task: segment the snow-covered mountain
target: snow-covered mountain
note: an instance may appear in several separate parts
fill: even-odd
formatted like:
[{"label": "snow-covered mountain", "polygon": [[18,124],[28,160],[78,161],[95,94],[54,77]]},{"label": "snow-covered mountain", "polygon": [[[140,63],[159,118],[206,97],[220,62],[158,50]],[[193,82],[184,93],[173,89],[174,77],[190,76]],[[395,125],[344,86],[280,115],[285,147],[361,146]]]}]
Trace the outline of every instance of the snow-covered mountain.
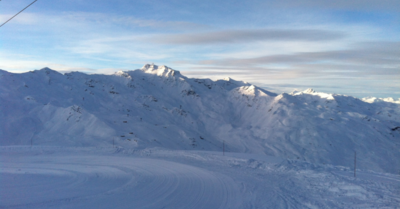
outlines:
[{"label": "snow-covered mountain", "polygon": [[124,72],[118,72],[112,75],[90,75],[78,72],[62,74],[48,68],[20,74],[16,74],[0,70],[0,145],[48,145],[81,147],[90,146],[115,146],[133,149],[140,149],[158,147],[175,150],[221,150],[224,143],[226,152],[242,152],[263,154],[301,160],[313,163],[353,166],[354,150],[358,157],[357,168],[399,173],[400,161],[400,104],[383,100],[366,102],[354,97],[316,92],[311,89],[301,92],[285,93],[278,95],[245,82],[237,81],[229,78],[222,80],[199,79],[187,78],[177,71],[165,66],[145,65],[142,69]]}]

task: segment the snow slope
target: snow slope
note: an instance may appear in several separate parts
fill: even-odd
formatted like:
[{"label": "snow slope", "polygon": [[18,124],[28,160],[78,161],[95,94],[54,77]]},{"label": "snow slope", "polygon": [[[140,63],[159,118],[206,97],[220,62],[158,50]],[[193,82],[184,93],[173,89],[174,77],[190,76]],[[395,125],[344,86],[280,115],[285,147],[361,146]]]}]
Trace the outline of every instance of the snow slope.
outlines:
[{"label": "snow slope", "polygon": [[353,178],[353,172],[346,167],[312,164],[301,161],[286,160],[279,158],[256,154],[228,153],[224,156],[219,152],[191,151],[175,151],[155,149],[138,150],[103,148],[86,148],[5,146],[0,148],[0,208],[99,208],[183,208],[222,208],[331,208],[397,208],[400,203],[400,182],[399,175],[387,174],[368,171],[358,171],[357,178]]},{"label": "snow slope", "polygon": [[227,152],[253,153],[312,163],[349,167],[353,166],[354,151],[357,151],[359,169],[399,173],[400,161],[400,105],[395,103],[383,102],[368,103],[350,96],[321,93],[310,89],[302,92],[285,93],[278,95],[248,83],[227,79],[215,81],[208,79],[194,79],[183,76],[180,72],[164,66],[145,65],[142,69],[124,72],[118,72],[112,75],[89,75],[77,72],[62,74],[47,68],[21,74],[15,74],[0,70],[0,146],[19,145],[85,147],[110,147],[114,145],[121,148],[139,150],[160,147],[171,150],[198,150],[221,151],[224,142]]},{"label": "snow slope", "polygon": [[362,100],[369,103],[380,102],[386,102],[400,104],[400,98],[396,100],[391,97],[385,98],[368,97],[367,97],[365,98],[362,99]]}]

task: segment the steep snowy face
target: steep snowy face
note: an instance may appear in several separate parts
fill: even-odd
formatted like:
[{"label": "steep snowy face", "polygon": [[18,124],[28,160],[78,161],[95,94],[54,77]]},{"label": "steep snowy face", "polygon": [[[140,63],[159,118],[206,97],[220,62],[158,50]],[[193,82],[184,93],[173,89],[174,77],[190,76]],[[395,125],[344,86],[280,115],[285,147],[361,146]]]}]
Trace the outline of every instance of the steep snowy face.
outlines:
[{"label": "steep snowy face", "polygon": [[191,79],[168,67],[147,64],[141,69],[132,71],[118,72],[112,75],[89,75],[77,72],[62,74],[47,68],[22,74],[15,74],[0,70],[0,145],[31,145],[94,146],[117,146],[138,149],[161,147],[166,149],[209,150],[221,150],[224,142],[226,151],[259,153],[316,163],[328,163],[336,165],[351,166],[354,150],[359,155],[359,168],[397,172],[393,165],[400,164],[400,104],[384,101],[371,103],[367,103],[354,97],[317,92],[311,89],[301,92],[285,93],[278,95],[245,82],[228,79],[213,81],[209,79]]}]

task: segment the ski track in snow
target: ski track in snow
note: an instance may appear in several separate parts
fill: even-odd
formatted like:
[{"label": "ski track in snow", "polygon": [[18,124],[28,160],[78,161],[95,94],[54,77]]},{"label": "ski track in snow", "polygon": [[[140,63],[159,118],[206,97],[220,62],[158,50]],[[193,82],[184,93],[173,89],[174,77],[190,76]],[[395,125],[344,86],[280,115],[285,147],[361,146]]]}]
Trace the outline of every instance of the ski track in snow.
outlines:
[{"label": "ski track in snow", "polygon": [[400,175],[357,170],[357,179],[353,178],[353,172],[350,168],[311,164],[301,161],[289,161],[279,158],[262,155],[239,153],[225,153],[196,151],[144,150],[132,150],[104,148],[23,147],[0,147],[0,208],[145,208],[396,208],[400,203]]},{"label": "ski track in snow", "polygon": [[104,156],[32,156],[28,158],[11,158],[7,160],[1,159],[1,166],[0,179],[2,187],[0,191],[0,208],[52,208],[62,206],[62,208],[237,208],[240,202],[240,194],[238,189],[230,178],[221,174],[212,172],[191,166],[157,159],[129,158]]}]

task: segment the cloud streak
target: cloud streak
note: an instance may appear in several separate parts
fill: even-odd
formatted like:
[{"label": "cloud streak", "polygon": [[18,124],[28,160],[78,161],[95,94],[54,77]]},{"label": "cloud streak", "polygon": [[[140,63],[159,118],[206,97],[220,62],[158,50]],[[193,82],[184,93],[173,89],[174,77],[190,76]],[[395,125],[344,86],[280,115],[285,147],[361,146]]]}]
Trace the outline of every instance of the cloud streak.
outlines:
[{"label": "cloud streak", "polygon": [[368,11],[378,11],[382,10],[387,11],[400,11],[399,0],[350,0],[352,1],[346,0],[337,0],[333,1],[327,0],[304,0],[300,1],[292,0],[282,0],[274,2],[270,3],[269,1],[266,5],[273,5],[273,7],[290,8],[300,8],[305,9],[303,8],[322,9],[334,9],[347,10]]},{"label": "cloud streak", "polygon": [[336,40],[341,39],[346,37],[346,33],[335,31],[308,29],[269,29],[247,30],[244,29],[240,30],[230,30],[196,33],[195,33],[164,35],[158,35],[143,39],[152,43],[176,45],[193,45],[216,44],[230,44],[263,41],[305,41],[312,42]]},{"label": "cloud streak", "polygon": [[130,16],[118,15],[105,15],[101,13],[74,12],[73,12],[63,14],[65,20],[72,21],[77,21],[94,24],[98,24],[100,25],[104,24],[117,26],[132,27],[147,27],[156,29],[161,28],[164,30],[176,30],[180,31],[183,30],[206,29],[210,27],[204,24],[200,24],[184,21],[164,21],[152,19],[143,19]]},{"label": "cloud streak", "polygon": [[208,60],[202,60],[197,63],[199,64],[206,65],[229,66],[248,66],[272,64],[292,64],[311,63],[332,62],[336,62],[360,65],[364,65],[379,66],[383,65],[395,68],[400,66],[400,42],[373,42],[369,43],[364,43],[356,45],[349,49],[324,51],[306,52],[302,52],[290,54],[282,54],[263,56],[253,58],[241,59],[230,59]]},{"label": "cloud streak", "polygon": [[[57,29],[65,27],[70,28],[80,26],[84,27],[80,29],[92,29],[98,27],[104,28],[105,27],[114,27],[115,30],[119,27],[124,27],[125,30],[135,28],[143,28],[160,29],[170,31],[177,31],[200,30],[208,29],[211,27],[204,24],[182,21],[160,20],[138,18],[133,16],[119,15],[106,15],[102,13],[86,12],[64,12],[57,14],[42,14],[26,12],[19,15],[13,22],[14,24],[31,25],[39,26],[45,23],[45,27],[49,26],[54,29]],[[0,14],[0,21],[3,21],[9,18],[13,14]]]}]

